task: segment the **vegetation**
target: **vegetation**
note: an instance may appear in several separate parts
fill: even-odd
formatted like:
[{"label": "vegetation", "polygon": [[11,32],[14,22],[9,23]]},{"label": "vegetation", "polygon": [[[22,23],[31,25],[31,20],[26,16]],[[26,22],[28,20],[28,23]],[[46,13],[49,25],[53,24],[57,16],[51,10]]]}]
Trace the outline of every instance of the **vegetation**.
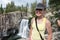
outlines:
[{"label": "vegetation", "polygon": [[56,31],[55,29],[57,29],[56,27],[58,27],[56,23],[58,22],[56,21],[59,17],[60,19],[60,11],[59,13],[60,7],[60,0],[49,0],[49,6],[51,10],[50,12],[55,16],[50,16],[50,20],[52,24],[52,27],[56,28],[54,29]]},{"label": "vegetation", "polygon": [[[51,11],[53,14],[55,18],[59,18],[60,17],[59,13],[60,15],[59,9],[60,11],[60,0],[56,1],[58,0],[49,0],[49,6],[50,4]],[[54,11],[55,13],[53,13]],[[57,12],[55,12],[55,11],[56,11]]]},{"label": "vegetation", "polygon": [[21,5],[23,6],[16,6],[12,0],[12,2],[7,4],[6,7],[5,13],[6,11],[6,13],[16,11],[26,12],[26,14],[29,6],[27,2],[26,6]]},{"label": "vegetation", "polygon": [[56,1],[58,0],[49,0],[50,7],[55,11],[56,11],[60,10],[60,0]]},{"label": "vegetation", "polygon": [[9,2],[6,6],[6,10],[5,11],[6,13],[11,12],[16,10],[16,7],[13,1],[12,0],[11,5]]},{"label": "vegetation", "polygon": [[1,15],[4,11],[2,7],[2,3],[0,9],[0,13]]},{"label": "vegetation", "polygon": [[37,2],[37,1],[31,4],[31,10],[32,16],[35,16],[35,10]]}]

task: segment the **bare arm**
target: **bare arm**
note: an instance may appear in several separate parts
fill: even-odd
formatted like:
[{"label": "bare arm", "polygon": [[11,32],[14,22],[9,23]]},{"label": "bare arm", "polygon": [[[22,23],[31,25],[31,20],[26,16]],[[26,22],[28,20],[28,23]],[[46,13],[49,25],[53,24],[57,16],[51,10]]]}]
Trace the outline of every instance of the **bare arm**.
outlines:
[{"label": "bare arm", "polygon": [[30,30],[29,35],[29,40],[31,40],[32,30],[32,25],[34,18],[31,20]]},{"label": "bare arm", "polygon": [[52,29],[51,24],[49,20],[47,20],[46,23],[46,28],[48,33],[48,37],[47,40],[52,40]]},{"label": "bare arm", "polygon": [[32,32],[32,27],[30,26],[29,38],[31,38]]}]

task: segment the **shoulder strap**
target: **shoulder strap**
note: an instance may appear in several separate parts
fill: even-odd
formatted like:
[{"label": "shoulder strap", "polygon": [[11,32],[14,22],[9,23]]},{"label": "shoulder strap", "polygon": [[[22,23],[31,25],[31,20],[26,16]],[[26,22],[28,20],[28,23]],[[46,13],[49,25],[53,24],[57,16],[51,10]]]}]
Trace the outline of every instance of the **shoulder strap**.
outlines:
[{"label": "shoulder strap", "polygon": [[36,28],[39,33],[40,36],[42,40],[44,40],[42,36],[39,31],[37,24],[37,17],[35,17]]},{"label": "shoulder strap", "polygon": [[29,30],[31,26],[31,22],[32,18],[29,18],[28,24]]}]

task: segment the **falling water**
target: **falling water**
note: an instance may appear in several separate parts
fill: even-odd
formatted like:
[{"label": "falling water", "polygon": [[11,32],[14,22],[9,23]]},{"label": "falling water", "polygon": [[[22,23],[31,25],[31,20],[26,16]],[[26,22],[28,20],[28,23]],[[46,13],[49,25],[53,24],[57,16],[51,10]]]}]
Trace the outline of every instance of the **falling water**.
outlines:
[{"label": "falling water", "polygon": [[19,32],[18,35],[20,35],[22,37],[27,38],[29,33],[28,34],[29,30],[28,25],[28,20],[26,19],[22,19],[21,23],[20,24]]}]

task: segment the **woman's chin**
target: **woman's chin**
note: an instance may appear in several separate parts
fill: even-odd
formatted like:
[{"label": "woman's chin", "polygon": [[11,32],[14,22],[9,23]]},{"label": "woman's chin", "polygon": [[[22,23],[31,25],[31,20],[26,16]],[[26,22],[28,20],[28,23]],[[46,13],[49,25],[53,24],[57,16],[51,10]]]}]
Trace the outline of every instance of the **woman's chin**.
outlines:
[{"label": "woman's chin", "polygon": [[43,15],[37,15],[39,17]]}]

